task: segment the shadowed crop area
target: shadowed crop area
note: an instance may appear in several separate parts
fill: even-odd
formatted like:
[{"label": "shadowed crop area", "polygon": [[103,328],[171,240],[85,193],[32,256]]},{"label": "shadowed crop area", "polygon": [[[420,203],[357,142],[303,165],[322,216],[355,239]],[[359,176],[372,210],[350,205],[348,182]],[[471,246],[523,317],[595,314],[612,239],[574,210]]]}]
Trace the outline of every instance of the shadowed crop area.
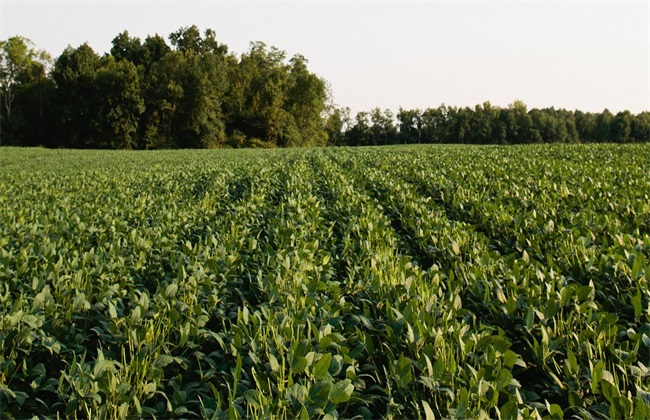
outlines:
[{"label": "shadowed crop area", "polygon": [[412,146],[274,150],[84,151],[2,148],[0,159],[0,418],[32,417],[306,418],[646,418],[650,416],[650,145],[609,145],[480,146]]}]

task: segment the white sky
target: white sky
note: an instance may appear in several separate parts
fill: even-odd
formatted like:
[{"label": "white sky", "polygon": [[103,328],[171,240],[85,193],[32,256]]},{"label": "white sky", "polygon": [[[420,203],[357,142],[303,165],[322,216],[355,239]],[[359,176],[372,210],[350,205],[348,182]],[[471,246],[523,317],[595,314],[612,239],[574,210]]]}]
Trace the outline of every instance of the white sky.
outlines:
[{"label": "white sky", "polygon": [[288,56],[301,52],[309,61],[309,69],[330,82],[335,104],[352,108],[353,112],[379,107],[392,109],[437,107],[442,103],[458,106],[473,106],[488,100],[494,105],[505,106],[519,98],[530,107],[551,107],[600,112],[606,107],[615,113],[626,108],[635,113],[650,109],[650,1],[391,1],[254,1],[60,1],[0,0],[0,40],[15,35],[25,36],[56,58],[68,44],[76,47],[86,41],[100,54],[110,51],[112,39],[123,30],[142,38],[157,33],[165,37],[182,26],[196,25],[202,30],[214,28],[218,39],[238,55],[247,51],[250,41],[262,41],[287,52]]}]

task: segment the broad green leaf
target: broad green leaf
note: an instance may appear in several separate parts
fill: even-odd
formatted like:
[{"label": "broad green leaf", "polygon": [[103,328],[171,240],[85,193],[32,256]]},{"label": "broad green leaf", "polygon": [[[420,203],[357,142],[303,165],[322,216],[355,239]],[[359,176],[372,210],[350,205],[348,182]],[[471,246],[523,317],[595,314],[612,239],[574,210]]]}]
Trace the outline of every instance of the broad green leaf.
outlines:
[{"label": "broad green leaf", "polygon": [[348,401],[350,398],[354,390],[354,385],[352,385],[350,380],[348,379],[336,383],[330,388],[328,396],[328,400],[336,404]]},{"label": "broad green leaf", "polygon": [[316,363],[313,368],[312,375],[313,373],[314,378],[319,379],[324,379],[328,373],[329,368],[332,360],[332,353],[327,353],[323,355]]}]

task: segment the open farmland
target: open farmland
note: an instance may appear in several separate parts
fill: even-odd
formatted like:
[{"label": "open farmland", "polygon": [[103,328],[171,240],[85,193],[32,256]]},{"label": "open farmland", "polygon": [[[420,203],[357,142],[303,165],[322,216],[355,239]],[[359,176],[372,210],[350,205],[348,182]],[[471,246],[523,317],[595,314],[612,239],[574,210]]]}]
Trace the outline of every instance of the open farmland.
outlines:
[{"label": "open farmland", "polygon": [[650,145],[547,145],[519,147],[424,146],[351,149],[126,152],[13,149],[0,150],[0,418],[62,415],[70,417],[300,417],[513,418],[517,417],[648,418],[650,407]]}]

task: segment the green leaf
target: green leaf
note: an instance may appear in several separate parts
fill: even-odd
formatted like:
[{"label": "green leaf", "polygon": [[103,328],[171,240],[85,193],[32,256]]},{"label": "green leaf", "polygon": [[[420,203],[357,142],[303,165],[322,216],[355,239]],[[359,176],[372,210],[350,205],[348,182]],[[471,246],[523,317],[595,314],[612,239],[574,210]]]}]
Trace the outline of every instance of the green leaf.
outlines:
[{"label": "green leaf", "polygon": [[637,287],[636,294],[631,297],[631,301],[634,309],[635,319],[639,319],[642,315],[643,313],[642,300],[642,296],[641,291],[639,287]]},{"label": "green leaf", "polygon": [[303,406],[300,412],[299,417],[300,420],[309,420],[309,413],[306,407],[304,406]]},{"label": "green leaf", "polygon": [[503,405],[500,409],[500,419],[504,420],[517,419],[519,418],[519,412],[518,407],[516,402],[512,401],[508,401],[507,403]]},{"label": "green leaf", "polygon": [[165,367],[174,361],[173,357],[166,355],[162,354],[161,353],[156,360],[155,365],[156,367],[163,368]]},{"label": "green leaf", "polygon": [[318,360],[314,366],[312,373],[315,379],[324,379],[328,373],[328,372],[332,358],[332,353],[326,353]]},{"label": "green leaf", "polygon": [[431,408],[427,402],[426,401],[422,401],[422,405],[425,413],[425,420],[435,420],[435,416]]},{"label": "green leaf", "polygon": [[341,372],[344,362],[343,357],[339,355],[333,355],[332,358],[328,371],[331,376],[336,376]]},{"label": "green leaf", "polygon": [[494,340],[492,344],[494,350],[502,354],[504,354],[511,346],[512,345],[510,341],[503,337],[497,336],[498,337],[494,337]]},{"label": "green leaf", "polygon": [[564,414],[562,408],[557,404],[550,404],[548,407],[549,413],[552,419],[562,419],[564,418]]},{"label": "green leaf", "polygon": [[321,380],[316,383],[309,388],[309,399],[316,403],[325,403],[327,400],[332,385],[331,381],[325,380]]},{"label": "green leaf", "polygon": [[299,403],[303,403],[303,404],[307,402],[309,396],[309,392],[307,388],[303,385],[299,384],[294,384],[288,388],[286,392],[287,396],[293,399]]},{"label": "green leaf", "polygon": [[467,389],[461,389],[457,394],[457,401],[456,410],[455,414],[457,418],[463,418],[466,410],[467,410],[469,403],[469,394]]},{"label": "green leaf", "polygon": [[635,400],[633,416],[634,420],[645,420],[650,417],[650,411],[648,407],[648,402],[640,398],[636,398]]},{"label": "green leaf", "polygon": [[272,372],[275,372],[279,371],[280,367],[279,363],[278,363],[277,359],[273,354],[269,354],[269,361],[270,367]]},{"label": "green leaf", "polygon": [[578,373],[578,366],[577,359],[575,355],[571,350],[572,349],[567,349],[567,357],[566,362],[570,373],[574,374],[574,375]]},{"label": "green leaf", "polygon": [[642,340],[644,344],[646,347],[650,347],[650,337],[644,333],[642,335]]},{"label": "green leaf", "polygon": [[412,380],[413,376],[412,375],[412,361],[408,358],[401,354],[398,360],[397,365],[397,373],[399,381],[401,386],[405,386],[409,384]]},{"label": "green leaf", "polygon": [[168,299],[170,299],[174,298],[178,290],[178,285],[174,283],[172,283],[168,285],[165,290],[165,294]]},{"label": "green leaf", "polygon": [[332,410],[324,415],[322,419],[323,420],[336,420],[339,418],[339,414],[337,410]]},{"label": "green leaf", "polygon": [[296,374],[302,372],[307,368],[308,364],[308,360],[304,357],[295,357],[293,360],[291,368],[291,372]]},{"label": "green leaf", "polygon": [[145,395],[153,395],[156,391],[157,387],[155,382],[149,382],[144,386],[143,391]]},{"label": "green leaf", "polygon": [[603,396],[612,404],[613,404],[615,398],[620,396],[619,390],[612,383],[604,379],[600,381],[600,388],[601,386]]},{"label": "green leaf", "polygon": [[328,400],[336,404],[348,401],[350,398],[354,390],[354,386],[349,379],[345,379],[345,380],[335,383],[330,389],[328,396]]},{"label": "green leaf", "polygon": [[108,302],[108,304],[109,314],[111,319],[115,319],[118,317],[116,309],[112,302]]},{"label": "green leaf", "polygon": [[248,404],[255,408],[259,409],[263,409],[262,397],[258,390],[254,390],[250,389],[245,391],[244,392],[243,394]]},{"label": "green leaf", "polygon": [[592,368],[591,377],[591,387],[593,394],[598,394],[599,386],[603,376],[604,365],[602,361],[598,361]]},{"label": "green leaf", "polygon": [[512,374],[509,370],[505,369],[501,369],[497,377],[496,382],[496,388],[498,392],[508,386],[513,378]]},{"label": "green leaf", "polygon": [[515,365],[517,363],[518,357],[516,353],[511,350],[508,350],[503,353],[503,366],[507,368],[512,369]]}]

